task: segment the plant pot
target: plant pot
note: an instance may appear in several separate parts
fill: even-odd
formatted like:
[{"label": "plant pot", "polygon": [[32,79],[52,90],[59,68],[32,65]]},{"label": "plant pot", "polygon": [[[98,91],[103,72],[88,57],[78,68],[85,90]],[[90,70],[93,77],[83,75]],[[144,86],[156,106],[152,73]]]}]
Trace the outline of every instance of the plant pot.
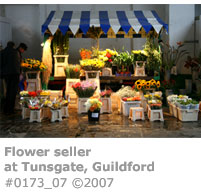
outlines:
[{"label": "plant pot", "polygon": [[91,112],[89,109],[88,114],[88,121],[99,121],[100,115],[100,110],[98,111]]}]

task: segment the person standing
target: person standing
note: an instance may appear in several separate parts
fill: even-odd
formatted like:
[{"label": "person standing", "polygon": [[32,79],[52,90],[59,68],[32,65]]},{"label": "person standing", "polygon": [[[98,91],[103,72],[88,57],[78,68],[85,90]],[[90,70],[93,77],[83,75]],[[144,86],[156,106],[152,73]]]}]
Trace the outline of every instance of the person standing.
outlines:
[{"label": "person standing", "polygon": [[12,114],[14,113],[15,101],[18,90],[19,78],[21,71],[21,67],[22,55],[21,55],[27,48],[28,47],[24,44],[22,42],[16,50],[14,47],[15,46],[14,42],[9,41],[7,44],[7,46],[2,52],[2,75],[5,80],[6,86],[6,94],[4,112],[6,114]]}]

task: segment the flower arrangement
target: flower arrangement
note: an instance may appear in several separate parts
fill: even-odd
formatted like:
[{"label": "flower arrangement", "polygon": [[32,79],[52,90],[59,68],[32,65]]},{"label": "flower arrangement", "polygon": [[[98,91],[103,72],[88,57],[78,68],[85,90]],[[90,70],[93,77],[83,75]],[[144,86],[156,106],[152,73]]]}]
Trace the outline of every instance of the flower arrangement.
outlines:
[{"label": "flower arrangement", "polygon": [[134,55],[134,62],[139,61],[146,61],[147,59],[148,54],[147,53],[145,50],[133,50],[132,52]]},{"label": "flower arrangement", "polygon": [[92,54],[92,51],[88,49],[82,48],[79,50],[80,54],[82,60],[86,59],[90,59]]},{"label": "flower arrangement", "polygon": [[131,76],[130,71],[131,66],[133,66],[133,54],[130,55],[128,51],[124,52],[126,51],[119,53],[114,59],[114,63],[116,64],[118,69],[117,74],[118,75],[116,76],[125,74],[129,75],[130,74]]},{"label": "flower arrangement", "polygon": [[137,96],[133,97],[123,97],[122,100],[125,101],[141,101],[141,97]]},{"label": "flower arrangement", "polygon": [[44,99],[43,106],[44,107],[50,107],[52,103],[50,100],[46,99],[45,101]]},{"label": "flower arrangement", "polygon": [[117,51],[109,49],[107,49],[103,51],[98,51],[98,57],[99,59],[104,61],[105,62],[105,66],[107,67],[111,67],[115,57],[118,55]]},{"label": "flower arrangement", "polygon": [[77,96],[81,98],[85,98],[93,96],[94,93],[97,87],[98,86],[94,85],[96,84],[88,81],[81,81],[83,82],[78,82],[73,85],[72,86],[73,90],[76,92]]},{"label": "flower arrangement", "polygon": [[135,95],[135,91],[129,86],[124,86],[126,87],[122,86],[123,87],[116,92],[116,93],[119,97],[123,98],[121,97],[134,97]]},{"label": "flower arrangement", "polygon": [[58,99],[55,98],[54,100],[49,102],[48,107],[50,107],[51,110],[57,110],[61,109],[62,105],[61,106],[61,101],[62,100]]},{"label": "flower arrangement", "polygon": [[94,98],[90,98],[90,100],[89,98],[85,104],[87,111],[95,112],[100,111],[101,107],[102,107],[102,103],[100,99]]},{"label": "flower arrangement", "polygon": [[30,110],[40,110],[41,108],[40,100],[36,98],[32,99],[30,99],[28,105],[28,106]]},{"label": "flower arrangement", "polygon": [[97,58],[93,58],[95,59],[88,59],[80,60],[80,62],[81,68],[87,71],[95,70],[99,70],[103,68],[105,64],[104,61],[101,60]]},{"label": "flower arrangement", "polygon": [[50,91],[41,91],[40,94],[40,96],[50,96]]},{"label": "flower arrangement", "polygon": [[110,97],[112,92],[112,90],[104,90],[106,91],[102,91],[100,94],[100,95],[102,98],[106,97]]},{"label": "flower arrangement", "polygon": [[25,97],[29,96],[29,95],[28,91],[20,91],[20,95],[21,97]]},{"label": "flower arrangement", "polygon": [[64,107],[68,106],[69,103],[68,100],[63,99],[61,102],[61,106]]},{"label": "flower arrangement", "polygon": [[137,80],[134,85],[133,87],[136,91],[145,90],[150,90],[151,88],[158,89],[160,86],[160,81],[156,81],[153,79],[149,81],[143,80]]},{"label": "flower arrangement", "polygon": [[159,100],[149,100],[148,103],[151,109],[156,110],[157,109],[161,109],[162,107],[162,102]]},{"label": "flower arrangement", "polygon": [[46,64],[45,66],[44,63],[39,61],[40,60],[31,59],[27,58],[29,59],[24,59],[24,60],[21,64],[22,69],[25,71],[40,71],[42,72],[46,70],[47,68]]},{"label": "flower arrangement", "polygon": [[152,100],[152,95],[151,94],[148,94],[144,95],[144,96],[147,101],[149,100]]},{"label": "flower arrangement", "polygon": [[66,74],[66,78],[76,78],[74,79],[79,78],[80,74],[80,65],[68,65],[66,68],[65,72]]}]

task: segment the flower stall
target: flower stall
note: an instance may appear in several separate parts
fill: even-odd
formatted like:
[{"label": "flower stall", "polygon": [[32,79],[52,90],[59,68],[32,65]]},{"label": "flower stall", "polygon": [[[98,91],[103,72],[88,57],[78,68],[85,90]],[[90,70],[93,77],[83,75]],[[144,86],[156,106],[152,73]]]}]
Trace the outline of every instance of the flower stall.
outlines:
[{"label": "flower stall", "polygon": [[26,80],[28,84],[27,90],[30,91],[36,91],[41,90],[41,85],[40,72],[42,72],[46,71],[47,67],[44,63],[39,61],[40,60],[30,59],[24,59],[22,63],[21,64],[22,69],[26,74]]}]

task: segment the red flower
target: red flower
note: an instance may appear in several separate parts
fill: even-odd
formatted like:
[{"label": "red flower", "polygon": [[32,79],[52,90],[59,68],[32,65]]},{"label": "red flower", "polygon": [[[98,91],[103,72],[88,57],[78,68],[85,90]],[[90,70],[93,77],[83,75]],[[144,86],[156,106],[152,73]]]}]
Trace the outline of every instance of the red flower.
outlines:
[{"label": "red flower", "polygon": [[74,88],[78,88],[82,85],[80,84],[82,83],[78,82],[75,84],[71,86]]},{"label": "red flower", "polygon": [[112,62],[112,59],[107,60],[110,62]]},{"label": "red flower", "polygon": [[73,70],[76,72],[78,72],[79,71],[77,67]]},{"label": "red flower", "polygon": [[111,58],[113,56],[111,54],[107,52],[106,57]]},{"label": "red flower", "polygon": [[37,95],[37,93],[35,92],[28,92],[29,96],[34,97],[38,96]]}]

